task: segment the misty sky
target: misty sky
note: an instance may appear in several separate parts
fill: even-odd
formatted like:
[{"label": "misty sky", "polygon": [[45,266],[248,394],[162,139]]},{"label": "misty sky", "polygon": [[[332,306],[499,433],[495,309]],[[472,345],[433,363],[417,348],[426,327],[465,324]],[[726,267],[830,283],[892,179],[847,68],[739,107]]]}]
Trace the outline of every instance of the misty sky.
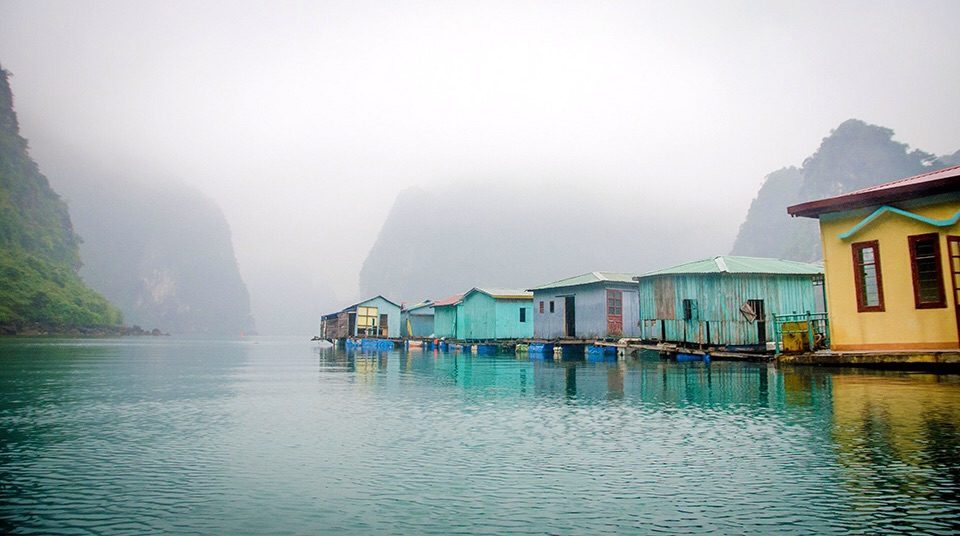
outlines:
[{"label": "misty sky", "polygon": [[359,270],[397,193],[409,187],[461,181],[582,189],[585,195],[609,195],[663,204],[672,195],[679,210],[718,209],[729,218],[716,222],[730,241],[703,255],[727,252],[764,175],[785,165],[800,165],[834,126],[851,116],[895,129],[897,139],[938,155],[960,149],[960,39],[956,34],[960,2],[456,2],[24,1],[0,0],[0,64],[10,72],[23,134],[43,170],[45,148],[65,145],[98,161],[192,184],[219,203],[231,224],[241,273],[304,274],[345,302],[355,297]]}]

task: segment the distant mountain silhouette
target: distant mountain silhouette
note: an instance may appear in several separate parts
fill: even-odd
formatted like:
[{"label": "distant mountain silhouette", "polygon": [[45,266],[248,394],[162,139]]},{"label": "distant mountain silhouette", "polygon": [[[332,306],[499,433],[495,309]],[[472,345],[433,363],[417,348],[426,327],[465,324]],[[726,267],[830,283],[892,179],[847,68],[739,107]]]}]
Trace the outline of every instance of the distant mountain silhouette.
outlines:
[{"label": "distant mountain silhouette", "polygon": [[928,153],[918,150],[911,151],[908,145],[893,140],[894,130],[851,119],[842,123],[825,138],[816,152],[805,160],[801,168],[789,167],[770,173],[753,201],[730,254],[739,255],[773,257],[802,261],[814,261],[822,258],[817,221],[805,218],[793,218],[787,215],[786,207],[793,204],[836,195],[950,165],[960,159],[960,151],[939,159]]},{"label": "distant mountain silhouette", "polygon": [[458,184],[434,191],[411,189],[400,193],[359,275],[362,294],[383,294],[391,298],[409,301],[442,297],[477,286],[527,288],[573,275],[597,270],[640,273],[687,260],[724,252],[730,239],[712,224],[717,215],[696,211],[684,211],[658,200],[596,195],[587,188],[579,191],[559,187],[548,191],[520,186],[491,188],[478,184]]}]

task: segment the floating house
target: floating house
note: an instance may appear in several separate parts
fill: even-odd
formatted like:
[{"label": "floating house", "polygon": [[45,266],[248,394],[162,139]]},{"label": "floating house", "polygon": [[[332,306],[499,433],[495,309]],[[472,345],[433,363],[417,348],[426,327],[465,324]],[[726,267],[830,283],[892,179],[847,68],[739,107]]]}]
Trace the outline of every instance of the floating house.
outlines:
[{"label": "floating house", "polygon": [[429,300],[424,301],[409,307],[405,307],[401,309],[401,337],[416,337],[420,338],[433,336],[434,332],[434,306],[433,302]]},{"label": "floating house", "polygon": [[400,337],[400,306],[380,295],[355,304],[335,313],[328,314],[321,317],[321,337],[333,339],[352,337]]},{"label": "floating house", "polygon": [[633,279],[633,274],[606,272],[592,272],[532,288],[533,300],[534,338],[545,340],[564,338],[597,339],[640,336],[639,315],[639,304],[636,284]]},{"label": "floating house", "polygon": [[824,260],[832,349],[838,351],[877,351],[954,350],[960,348],[960,192],[960,166],[954,166],[833,197],[790,206],[786,211],[793,216],[819,218]]},{"label": "floating house", "polygon": [[462,312],[459,316],[456,328],[456,339],[465,340],[487,340],[532,338],[534,325],[532,307],[533,293],[526,290],[510,289],[474,288],[464,294],[461,305]]},{"label": "floating house", "polygon": [[772,315],[823,311],[823,268],[819,265],[774,259],[730,256],[719,256],[648,273],[634,279],[638,281],[641,339],[671,342],[726,346],[764,346],[773,339],[774,331]]},{"label": "floating house", "polygon": [[457,329],[458,325],[462,325],[462,312],[463,294],[457,294],[452,296],[433,302],[434,316],[434,322],[433,331],[434,337],[452,339],[457,338]]}]

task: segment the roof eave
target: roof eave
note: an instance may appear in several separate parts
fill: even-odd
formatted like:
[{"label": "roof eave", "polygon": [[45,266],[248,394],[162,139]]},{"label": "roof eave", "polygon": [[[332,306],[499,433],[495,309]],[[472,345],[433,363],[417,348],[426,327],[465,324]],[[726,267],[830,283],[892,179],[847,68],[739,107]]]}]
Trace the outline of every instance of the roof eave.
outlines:
[{"label": "roof eave", "polygon": [[917,184],[909,184],[895,188],[883,190],[869,191],[854,195],[844,195],[802,203],[788,207],[787,211],[789,215],[794,216],[817,218],[822,214],[849,210],[894,202],[946,193],[960,189],[956,175],[936,180]]}]

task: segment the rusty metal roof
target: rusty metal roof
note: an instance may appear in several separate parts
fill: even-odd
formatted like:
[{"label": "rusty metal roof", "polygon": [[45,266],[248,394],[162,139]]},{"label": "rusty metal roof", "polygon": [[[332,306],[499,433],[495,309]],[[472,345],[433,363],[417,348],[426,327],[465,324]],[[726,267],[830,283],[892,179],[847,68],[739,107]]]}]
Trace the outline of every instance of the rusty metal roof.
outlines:
[{"label": "rusty metal roof", "polygon": [[434,301],[433,304],[434,307],[438,307],[454,305],[461,302],[465,294],[461,293],[447,297],[443,299]]},{"label": "rusty metal roof", "polygon": [[794,205],[787,208],[787,212],[792,216],[815,217],[826,213],[880,205],[888,203],[960,190],[960,165],[959,165],[896,180],[832,197]]}]

